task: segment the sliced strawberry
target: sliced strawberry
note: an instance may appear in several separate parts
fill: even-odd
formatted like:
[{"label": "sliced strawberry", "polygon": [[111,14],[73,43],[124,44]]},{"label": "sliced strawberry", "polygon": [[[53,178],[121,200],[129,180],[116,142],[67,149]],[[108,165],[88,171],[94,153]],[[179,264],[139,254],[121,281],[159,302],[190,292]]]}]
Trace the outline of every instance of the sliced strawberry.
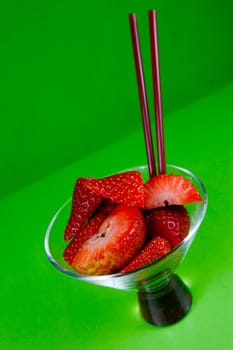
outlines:
[{"label": "sliced strawberry", "polygon": [[145,194],[145,209],[151,209],[175,204],[176,205],[182,205],[193,202],[201,201],[202,199],[200,195],[194,185],[187,179],[180,175],[170,174],[162,174],[157,176],[151,177],[148,181],[144,186]]},{"label": "sliced strawberry", "polygon": [[64,237],[65,240],[68,240],[76,235],[82,228],[82,227],[99,205],[102,201],[102,197],[97,195],[97,194],[92,192],[89,188],[86,187],[85,183],[86,179],[82,178],[78,178],[76,182],[74,189],[72,201],[72,207],[70,217],[65,230]]},{"label": "sliced strawberry", "polygon": [[143,246],[146,238],[145,225],[144,217],[138,208],[131,207],[121,204],[116,207],[103,222],[99,229],[99,232],[85,242],[74,259],[72,265],[79,273],[89,275],[101,275],[114,273],[119,271],[124,266],[130,262],[138,253]]},{"label": "sliced strawberry", "polygon": [[69,243],[63,253],[63,256],[66,261],[71,265],[73,261],[74,258],[86,240],[90,238],[92,236],[97,233],[100,226],[104,220],[106,216],[101,213],[94,215],[86,225],[82,227],[81,231],[76,234],[72,240]]},{"label": "sliced strawberry", "polygon": [[107,198],[111,199],[114,203],[120,203],[128,205],[135,207],[144,207],[144,189],[142,177],[140,172],[136,171],[129,171],[114,175],[100,179],[87,179],[86,182],[87,187],[98,195]]},{"label": "sliced strawberry", "polygon": [[147,232],[151,237],[159,235],[168,240],[173,247],[177,246],[178,244],[182,242],[187,235],[189,231],[190,225],[190,217],[188,212],[184,206],[178,205],[172,205],[170,206],[154,209],[144,213],[146,224]]},{"label": "sliced strawberry", "polygon": [[128,272],[137,269],[154,261],[162,257],[167,254],[171,251],[171,248],[169,242],[165,239],[159,236],[155,236],[148,242],[144,248],[128,265],[123,268],[120,272]]}]

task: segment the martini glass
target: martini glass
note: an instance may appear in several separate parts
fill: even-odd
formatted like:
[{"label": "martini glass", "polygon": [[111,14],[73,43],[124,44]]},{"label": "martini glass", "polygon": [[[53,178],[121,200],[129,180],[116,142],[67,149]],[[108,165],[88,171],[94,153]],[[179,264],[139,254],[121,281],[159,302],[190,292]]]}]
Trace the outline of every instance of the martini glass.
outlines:
[{"label": "martini glass", "polygon": [[[47,229],[45,239],[45,248],[49,261],[61,272],[76,279],[91,283],[113,288],[130,291],[134,291],[137,295],[139,305],[143,318],[148,322],[158,326],[162,326],[172,324],[183,318],[190,309],[192,301],[192,295],[189,289],[175,272],[176,268],[184,259],[193,241],[204,218],[207,207],[207,194],[204,185],[198,177],[186,169],[177,166],[167,165],[167,173],[179,174],[190,180],[198,190],[202,197],[202,202],[188,204],[186,207],[190,216],[190,229],[188,234],[182,243],[165,256],[132,272],[107,275],[93,276],[80,274],[67,264],[63,257],[63,252],[67,244],[64,240],[64,230],[70,214],[72,201],[70,197],[57,211],[53,217]],[[140,171],[145,182],[149,178],[147,166],[139,166],[129,170],[135,170]]]}]

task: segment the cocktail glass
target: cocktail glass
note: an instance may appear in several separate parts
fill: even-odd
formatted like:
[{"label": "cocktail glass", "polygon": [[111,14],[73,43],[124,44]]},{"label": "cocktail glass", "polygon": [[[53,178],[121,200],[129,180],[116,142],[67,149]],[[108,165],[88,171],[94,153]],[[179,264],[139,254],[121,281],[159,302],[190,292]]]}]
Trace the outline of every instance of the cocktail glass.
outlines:
[{"label": "cocktail glass", "polygon": [[[133,291],[137,293],[138,301],[142,315],[147,322],[158,326],[162,326],[172,324],[183,318],[190,309],[192,301],[192,295],[189,289],[175,272],[176,268],[184,259],[193,241],[204,218],[207,207],[207,194],[204,185],[198,177],[186,169],[177,166],[167,165],[167,173],[179,174],[190,180],[198,190],[202,197],[202,202],[188,204],[186,207],[190,215],[191,223],[189,233],[180,245],[167,255],[151,263],[131,272],[97,276],[83,275],[76,272],[63,258],[63,252],[67,244],[64,240],[64,229],[68,220],[71,208],[71,198],[66,201],[58,210],[53,217],[46,232],[45,241],[45,249],[49,260],[59,271],[79,280],[104,286],[124,290]],[[149,178],[147,166],[139,166],[129,170],[136,170],[140,171],[145,181]]]}]

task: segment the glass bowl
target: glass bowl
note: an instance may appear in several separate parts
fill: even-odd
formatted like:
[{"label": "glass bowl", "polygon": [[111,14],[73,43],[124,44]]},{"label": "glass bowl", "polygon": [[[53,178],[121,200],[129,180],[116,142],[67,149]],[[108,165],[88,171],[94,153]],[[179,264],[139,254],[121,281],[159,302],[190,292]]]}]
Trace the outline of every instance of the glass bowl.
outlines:
[{"label": "glass bowl", "polygon": [[[167,165],[167,173],[179,174],[190,180],[202,196],[202,202],[188,204],[186,207],[190,216],[190,229],[188,234],[182,243],[165,256],[151,263],[131,272],[97,276],[83,275],[76,272],[63,258],[63,252],[68,243],[64,241],[64,232],[71,210],[72,198],[68,199],[57,211],[53,217],[47,229],[45,239],[45,250],[49,260],[58,270],[67,275],[77,279],[107,287],[136,292],[141,312],[145,320],[150,323],[161,326],[174,323],[181,319],[190,309],[192,298],[191,292],[179,277],[174,273],[177,267],[184,259],[193,241],[204,218],[207,207],[207,194],[204,186],[202,182],[196,175],[185,169],[177,166]],[[121,171],[136,170],[140,171],[145,182],[149,178],[147,166],[139,166],[134,168]]]}]

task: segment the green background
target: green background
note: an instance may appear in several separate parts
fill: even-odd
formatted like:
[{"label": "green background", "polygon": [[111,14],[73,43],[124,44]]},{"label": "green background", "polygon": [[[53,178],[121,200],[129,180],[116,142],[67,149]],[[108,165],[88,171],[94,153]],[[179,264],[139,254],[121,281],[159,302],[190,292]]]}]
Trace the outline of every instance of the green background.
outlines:
[{"label": "green background", "polygon": [[[1,180],[0,212],[1,234],[0,339],[0,350],[97,349],[129,350],[142,349],[178,350],[187,348],[191,350],[231,350],[233,341],[232,329],[233,317],[233,256],[232,252],[233,240],[232,204],[233,190],[233,149],[232,126],[233,67],[232,26],[233,3],[229,1],[195,1],[190,4],[184,1],[88,1],[79,3],[74,1],[49,0],[45,1],[10,1],[0,5],[1,126],[0,130]],[[48,261],[43,247],[46,228],[57,208],[71,195],[75,179],[79,176],[103,176],[121,169],[145,163],[146,159],[128,20],[128,12],[137,12],[143,50],[149,97],[151,103],[149,46],[147,12],[151,8],[157,8],[158,14],[165,136],[167,162],[185,167],[198,175],[206,185],[209,201],[207,215],[187,256],[177,272],[193,292],[193,304],[190,313],[180,322],[170,327],[158,328],[145,323],[139,312],[135,293],[126,292],[92,285],[70,278],[57,271]]]},{"label": "green background", "polygon": [[16,1],[1,2],[0,9],[0,91],[1,99],[0,156],[1,162],[0,185],[0,195],[5,195],[84,157],[88,154],[141,127],[139,104],[128,19],[128,13],[137,12],[148,87],[148,94],[151,102],[149,43],[147,9],[157,8],[158,16],[163,106],[165,118],[172,112],[233,80],[233,46],[231,45],[233,33],[232,19],[233,5],[232,1],[203,0],[189,1],[180,0],[176,1],[94,0],[80,1],[68,0]]}]

